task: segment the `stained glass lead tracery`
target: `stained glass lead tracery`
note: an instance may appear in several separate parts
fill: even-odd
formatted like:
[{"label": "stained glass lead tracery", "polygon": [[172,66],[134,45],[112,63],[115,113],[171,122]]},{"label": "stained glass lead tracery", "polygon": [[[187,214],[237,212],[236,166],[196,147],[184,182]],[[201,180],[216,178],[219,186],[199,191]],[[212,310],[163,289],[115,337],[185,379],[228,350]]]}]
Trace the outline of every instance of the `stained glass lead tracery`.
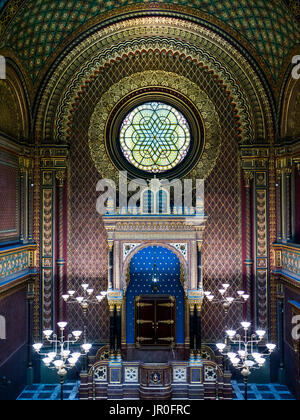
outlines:
[{"label": "stained glass lead tracery", "polygon": [[120,142],[122,151],[127,160],[138,169],[152,173],[161,173],[172,169],[178,165],[186,156],[189,150],[191,141],[189,124],[183,115],[175,108],[167,104],[159,102],[149,102],[137,107],[126,116],[122,124],[120,132]]}]

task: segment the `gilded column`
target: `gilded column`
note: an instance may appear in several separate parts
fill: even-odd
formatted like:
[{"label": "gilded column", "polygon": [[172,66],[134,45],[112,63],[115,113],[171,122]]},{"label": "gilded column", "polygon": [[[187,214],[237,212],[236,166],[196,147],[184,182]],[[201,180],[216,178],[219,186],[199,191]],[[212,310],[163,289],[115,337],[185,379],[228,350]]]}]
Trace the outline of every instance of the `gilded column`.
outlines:
[{"label": "gilded column", "polygon": [[202,241],[200,242],[201,241],[197,242],[197,256],[198,274],[198,289],[201,290],[202,290],[202,284],[203,286],[202,277]]},{"label": "gilded column", "polygon": [[[252,238],[252,182],[254,178],[254,173],[247,171],[244,172],[245,184],[245,217],[246,253],[245,265],[246,271],[246,282],[245,286],[247,292],[251,297],[250,302],[252,301],[253,291],[253,285],[252,287],[253,279],[253,266],[252,249],[253,245]],[[246,311],[247,319],[252,319],[251,306],[249,303]]]},{"label": "gilded column", "polygon": [[190,360],[194,360],[195,340],[195,305],[194,303],[189,305],[191,306],[189,307],[190,311],[190,317],[189,315],[190,320],[189,324],[190,330]]},{"label": "gilded column", "polygon": [[113,289],[113,270],[114,252],[114,243],[113,241],[109,241],[108,244],[109,248],[108,255],[108,289],[111,290]]},{"label": "gilded column", "polygon": [[62,296],[64,293],[64,268],[65,264],[64,255],[64,187],[66,176],[65,171],[56,171],[56,177],[58,189],[58,228],[57,233],[58,241],[57,239],[58,249],[57,269],[58,291],[58,315],[59,321],[63,321],[65,316],[64,311],[64,302]]},{"label": "gilded column", "polygon": [[115,304],[110,302],[109,301],[110,320],[110,356],[111,360],[115,358],[115,352],[116,348],[115,341],[116,327]]},{"label": "gilded column", "polygon": [[117,304],[116,307],[116,352],[116,357],[119,362],[122,360],[121,352],[121,348],[122,330],[122,304]]},{"label": "gilded column", "polygon": [[286,191],[286,180],[285,173],[284,169],[282,170],[281,171],[281,208],[282,228],[282,242],[286,242],[287,240],[287,233],[286,214],[286,196],[287,198]]},{"label": "gilded column", "polygon": [[202,339],[202,324],[201,309],[202,305],[201,304],[197,304],[196,307],[196,341],[197,359],[199,360],[201,359],[201,355]]},{"label": "gilded column", "polygon": [[292,236],[291,221],[291,169],[287,168],[285,173],[286,183],[286,196],[285,200],[286,208],[286,237],[287,241],[290,241]]},{"label": "gilded column", "polygon": [[28,240],[29,242],[33,242],[33,216],[34,218],[33,211],[33,193],[34,185],[33,176],[33,172],[32,168],[31,168],[28,173]]},{"label": "gilded column", "polygon": [[25,242],[26,232],[25,234],[26,224],[26,196],[25,192],[26,180],[26,173],[25,169],[21,164],[20,169],[20,242]]},{"label": "gilded column", "polygon": [[296,173],[296,169],[295,165],[293,165],[291,175],[291,239],[293,242],[295,238],[296,228],[296,199],[295,201],[296,195],[295,197],[296,191],[295,181]]},{"label": "gilded column", "polygon": [[282,198],[281,200],[282,181],[281,172],[277,170],[276,195],[276,208],[277,228],[277,242],[281,242],[282,240],[282,208],[281,204]]},{"label": "gilded column", "polygon": [[27,385],[32,385],[34,381],[33,366],[33,317],[35,290],[34,286],[35,280],[34,278],[28,281],[27,286]]}]

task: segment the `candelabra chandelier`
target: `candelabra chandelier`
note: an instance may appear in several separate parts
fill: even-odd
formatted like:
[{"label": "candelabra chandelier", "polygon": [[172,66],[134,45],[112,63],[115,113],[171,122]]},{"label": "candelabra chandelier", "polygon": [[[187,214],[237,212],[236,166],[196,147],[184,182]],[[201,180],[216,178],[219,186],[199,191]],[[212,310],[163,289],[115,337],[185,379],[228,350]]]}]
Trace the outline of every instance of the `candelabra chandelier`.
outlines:
[{"label": "candelabra chandelier", "polygon": [[43,333],[45,339],[52,347],[51,351],[43,353],[41,350],[43,347],[43,343],[37,343],[33,345],[34,350],[40,355],[45,357],[42,360],[47,367],[52,370],[56,370],[61,380],[61,399],[63,399],[63,382],[68,370],[73,369],[81,356],[89,354],[88,353],[93,345],[84,342],[81,347],[84,352],[71,352],[70,346],[77,344],[82,334],[82,331],[74,331],[65,337],[65,330],[67,326],[67,322],[59,322],[58,325],[60,332],[58,335],[51,330],[44,330]]},{"label": "candelabra chandelier", "polygon": [[88,284],[82,284],[83,291],[83,295],[81,295],[77,297],[75,297],[76,291],[71,290],[67,292],[69,293],[62,296],[62,297],[66,303],[79,303],[83,310],[84,309],[88,309],[89,305],[92,304],[96,304],[101,302],[107,296],[108,292],[107,291],[103,291],[99,294],[101,295],[93,296],[94,290],[93,288],[90,288]]},{"label": "candelabra chandelier", "polygon": [[227,311],[232,304],[238,303],[242,304],[246,303],[249,299],[250,296],[243,291],[237,291],[237,296],[233,297],[229,295],[230,284],[222,284],[222,288],[220,289],[219,290],[220,296],[221,297],[217,298],[209,291],[205,291],[204,294],[205,298],[206,297],[209,302],[217,304],[222,304],[225,311]]},{"label": "candelabra chandelier", "polygon": [[[225,339],[225,343],[218,343],[217,347],[221,354],[228,357],[234,367],[239,370],[244,378],[245,390],[245,399],[247,399],[247,388],[248,378],[253,370],[259,369],[263,367],[266,361],[266,357],[270,356],[275,349],[277,345],[269,343],[265,345],[267,352],[265,353],[260,353],[257,349],[258,345],[262,343],[267,332],[263,330],[257,330],[255,334],[248,332],[251,326],[251,322],[241,322],[241,328],[243,329],[243,333],[239,334],[234,330],[226,330],[227,337]],[[231,344],[238,348],[237,352],[231,352]]]}]

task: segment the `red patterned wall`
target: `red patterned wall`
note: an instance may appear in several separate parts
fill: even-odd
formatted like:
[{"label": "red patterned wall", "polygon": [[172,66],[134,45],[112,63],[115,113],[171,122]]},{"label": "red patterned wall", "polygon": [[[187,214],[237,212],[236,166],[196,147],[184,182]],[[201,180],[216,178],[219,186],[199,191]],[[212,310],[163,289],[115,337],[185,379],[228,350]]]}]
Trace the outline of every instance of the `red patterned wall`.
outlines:
[{"label": "red patterned wall", "polygon": [[[209,218],[205,234],[203,253],[204,286],[214,292],[223,281],[229,281],[236,290],[242,285],[242,269],[240,191],[240,177],[238,165],[238,150],[236,140],[236,123],[228,95],[216,80],[198,65],[172,56],[149,56],[145,52],[142,56],[132,56],[123,61],[119,61],[105,67],[105,75],[101,72],[88,84],[80,95],[71,126],[71,167],[69,193],[68,282],[70,287],[78,286],[83,281],[87,281],[97,290],[103,290],[107,285],[106,275],[107,271],[106,258],[107,254],[106,235],[102,221],[95,208],[97,196],[96,191],[96,184],[100,177],[91,159],[88,146],[88,134],[89,122],[96,104],[101,96],[110,86],[126,76],[140,71],[156,69],[182,74],[198,84],[209,96],[215,105],[221,121],[223,144],[220,157],[214,170],[207,180],[206,189],[206,211]],[[96,306],[91,309],[88,328],[90,336],[94,339],[107,340],[109,323],[107,307],[103,304],[99,311]],[[216,340],[216,333],[224,324],[220,315],[221,308],[210,308],[205,304],[203,312],[203,329],[206,340]],[[240,309],[238,308],[229,314],[230,323],[235,325],[240,319]],[[69,317],[74,324],[80,313],[69,307]]]},{"label": "red patterned wall", "polygon": [[295,180],[295,198],[296,216],[295,235],[295,242],[300,243],[300,172],[298,171],[296,171]]},{"label": "red patterned wall", "polygon": [[0,164],[0,240],[4,238],[13,237],[17,237],[17,173],[17,169],[13,167],[2,164]]}]

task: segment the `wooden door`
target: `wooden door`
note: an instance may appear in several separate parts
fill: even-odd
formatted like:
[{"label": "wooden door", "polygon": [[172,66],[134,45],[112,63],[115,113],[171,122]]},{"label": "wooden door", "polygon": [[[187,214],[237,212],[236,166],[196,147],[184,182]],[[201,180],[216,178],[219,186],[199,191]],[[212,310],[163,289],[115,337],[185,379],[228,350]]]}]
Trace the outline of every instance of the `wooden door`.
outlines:
[{"label": "wooden door", "polygon": [[141,296],[136,299],[135,306],[135,341],[137,347],[173,347],[176,342],[176,305],[174,297],[166,296]]}]

